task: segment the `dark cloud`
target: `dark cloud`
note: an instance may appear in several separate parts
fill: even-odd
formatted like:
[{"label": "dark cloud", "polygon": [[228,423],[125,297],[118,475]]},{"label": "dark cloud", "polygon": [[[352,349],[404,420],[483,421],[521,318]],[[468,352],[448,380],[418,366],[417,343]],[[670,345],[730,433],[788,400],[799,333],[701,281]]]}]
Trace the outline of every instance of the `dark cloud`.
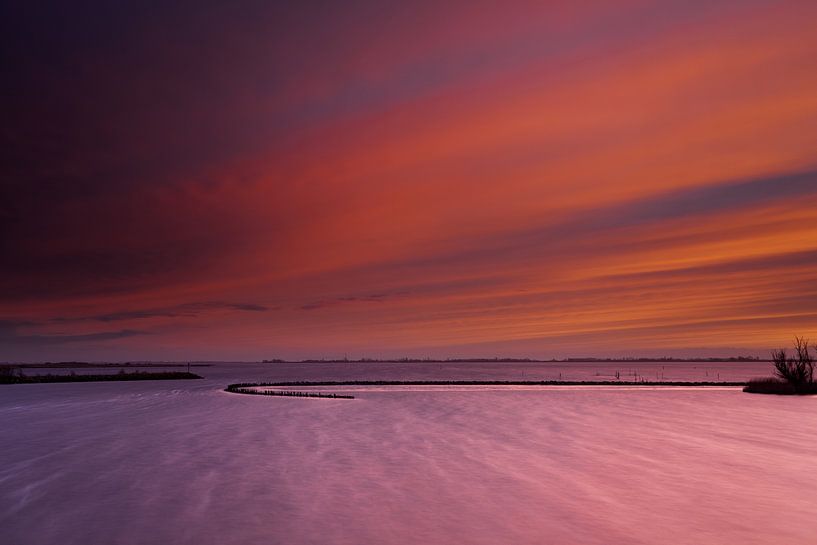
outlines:
[{"label": "dark cloud", "polygon": [[124,311],[106,314],[83,318],[73,319],[76,320],[90,320],[106,322],[117,321],[121,321],[159,317],[196,316],[194,313],[183,314],[179,311],[155,309],[157,310],[146,310]]},{"label": "dark cloud", "polygon": [[408,292],[400,292],[398,293],[379,293],[351,296],[338,297],[333,299],[325,299],[306,304],[300,307],[301,310],[313,310],[345,304],[352,303],[378,303],[383,302],[390,298],[404,296]]},{"label": "dark cloud", "polygon": [[158,317],[196,317],[204,313],[217,310],[229,310],[249,312],[264,312],[271,309],[263,305],[240,303],[216,302],[196,302],[166,307],[158,308],[123,311],[91,316],[75,318],[58,318],[53,321],[95,321],[108,322],[134,320]]},{"label": "dark cloud", "polygon": [[255,312],[262,312],[270,310],[270,308],[261,305],[251,304],[227,304],[226,307],[231,308],[237,310]]},{"label": "dark cloud", "polygon": [[18,327],[32,324],[19,322],[9,325],[8,321],[0,324],[0,346],[27,345],[43,346],[50,345],[59,345],[73,343],[93,343],[119,339],[150,334],[144,331],[125,329],[108,332],[100,332],[81,334],[21,334],[17,332]]},{"label": "dark cloud", "polygon": [[787,271],[800,269],[813,270],[817,282],[817,251],[804,251],[745,258],[688,267],[681,267],[663,270],[624,274],[608,275],[599,276],[600,279],[621,280],[638,280],[642,281],[655,280],[666,281],[677,279],[694,281],[702,276],[715,276],[735,274],[739,273],[748,274],[766,273],[779,275],[781,281]]},{"label": "dark cloud", "polygon": [[197,302],[161,308],[124,311],[91,316],[72,318],[55,318],[36,321],[28,320],[0,320],[0,345],[58,345],[72,343],[91,343],[151,334],[146,331],[128,329],[80,334],[40,334],[20,333],[20,329],[39,328],[58,323],[87,322],[113,322],[145,319],[159,317],[196,317],[205,313],[220,310],[228,310],[244,312],[265,312],[271,308],[257,304],[210,301],[211,302]]},{"label": "dark cloud", "polygon": [[570,246],[591,242],[595,251],[606,251],[594,244],[594,237],[599,234],[607,234],[616,230],[632,228],[645,228],[673,220],[733,213],[776,202],[785,202],[796,198],[817,197],[817,170],[770,177],[729,181],[673,191],[602,208],[586,210],[573,214],[565,221],[540,228],[504,235],[498,242],[513,250],[533,247],[546,248],[566,248],[570,252]]},{"label": "dark cloud", "polygon": [[26,320],[0,320],[0,336],[5,331],[12,331],[18,328],[23,327],[28,327],[33,326],[40,325],[38,322]]},{"label": "dark cloud", "polygon": [[611,208],[601,214],[592,224],[600,228],[609,226],[615,227],[701,215],[727,213],[776,201],[782,201],[799,197],[817,196],[817,170],[763,178],[734,181],[675,191]]},{"label": "dark cloud", "polygon": [[658,235],[662,223],[676,219],[700,217],[734,213],[777,202],[786,203],[796,199],[817,196],[817,171],[806,171],[800,173],[711,184],[706,186],[667,192],[654,196],[605,207],[579,211],[560,222],[546,222],[543,226],[485,236],[476,241],[464,242],[459,250],[384,265],[383,270],[396,270],[405,275],[408,270],[423,271],[464,265],[494,267],[498,264],[519,261],[566,258],[587,253],[602,254],[652,246],[659,247],[680,242],[657,239],[652,241],[633,240],[632,236],[624,236],[615,244],[599,245],[596,237],[611,235],[618,230],[655,228]]},{"label": "dark cloud", "polygon": [[[228,254],[227,246],[218,237],[193,239],[161,240],[157,234],[146,233],[146,239],[134,247],[119,246],[117,240],[95,240],[92,234],[81,244],[92,248],[79,248],[80,243],[61,244],[62,237],[81,238],[84,231],[66,224],[64,229],[55,233],[49,240],[39,237],[27,237],[23,234],[13,243],[13,247],[5,254],[9,259],[0,275],[0,289],[8,300],[48,299],[69,296],[123,293],[192,281],[201,277]],[[150,220],[161,222],[160,217]]]}]

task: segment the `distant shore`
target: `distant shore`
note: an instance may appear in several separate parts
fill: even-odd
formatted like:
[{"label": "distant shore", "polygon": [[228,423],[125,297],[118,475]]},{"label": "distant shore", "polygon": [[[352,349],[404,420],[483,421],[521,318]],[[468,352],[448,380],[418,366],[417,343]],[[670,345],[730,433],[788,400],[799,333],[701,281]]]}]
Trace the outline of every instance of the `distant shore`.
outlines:
[{"label": "distant shore", "polygon": [[80,374],[58,375],[49,374],[45,375],[22,375],[0,374],[0,384],[25,384],[48,383],[91,382],[114,381],[172,380],[202,379],[202,377],[193,373],[185,372],[137,372],[132,373],[100,374]]},{"label": "distant shore", "polygon": [[344,358],[314,359],[269,359],[249,361],[198,361],[194,360],[167,362],[157,361],[131,362],[96,362],[74,361],[17,363],[13,362],[0,362],[0,369],[12,367],[17,368],[157,368],[180,367],[207,367],[220,364],[251,363],[279,364],[298,363],[437,363],[543,363],[558,364],[581,363],[611,363],[626,364],[649,363],[764,363],[772,360],[749,356],[731,357],[684,358],[668,357],[642,358],[598,358],[586,357],[555,359],[513,358],[449,358],[445,359],[431,358],[389,358],[385,359],[365,358],[352,359]]},{"label": "distant shore", "polygon": [[645,358],[590,358],[541,359],[521,358],[469,358],[429,359],[415,358],[380,359],[369,358],[351,359],[305,359],[301,360],[267,359],[261,361],[261,363],[562,363],[697,363],[756,363],[768,362],[772,360],[749,356],[731,357],[683,358],[667,357]]},{"label": "distant shore", "polygon": [[176,362],[172,363],[152,362],[142,362],[138,363],[134,362],[115,363],[97,362],[99,363],[85,362],[65,361],[67,362],[18,363],[0,363],[0,369],[7,368],[154,368],[183,367],[208,367],[212,365],[211,363],[186,363]]}]

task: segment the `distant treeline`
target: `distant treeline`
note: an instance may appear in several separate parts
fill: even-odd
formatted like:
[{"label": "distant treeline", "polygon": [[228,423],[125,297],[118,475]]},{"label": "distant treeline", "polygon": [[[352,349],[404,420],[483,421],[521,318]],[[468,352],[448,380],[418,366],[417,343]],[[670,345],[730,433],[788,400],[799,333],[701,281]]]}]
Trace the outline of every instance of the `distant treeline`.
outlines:
[{"label": "distant treeline", "polygon": [[706,363],[713,362],[761,362],[768,361],[756,356],[737,356],[735,357],[717,357],[695,358],[682,358],[668,357],[646,358],[624,357],[626,358],[569,358],[559,361],[570,362],[642,362],[649,363],[672,362]]},{"label": "distant treeline", "polygon": [[240,383],[238,384],[232,384],[228,385],[225,391],[233,393],[270,396],[300,397],[319,398],[344,399],[354,399],[355,396],[329,393],[302,392],[296,391],[287,391],[257,390],[252,388],[264,385],[249,383]]},{"label": "distant treeline", "polygon": [[445,359],[417,358],[381,359],[370,358],[350,359],[346,358],[340,359],[308,359],[300,360],[268,359],[262,360],[262,363],[591,363],[595,362],[604,363],[651,363],[674,362],[703,363],[732,362],[759,362],[770,361],[754,356],[738,356],[734,357],[681,358],[671,357],[639,358],[634,357],[612,358],[577,358],[555,359],[507,358],[449,358]]},{"label": "distant treeline", "polygon": [[422,358],[377,359],[375,358],[368,358],[352,359],[345,358],[341,359],[315,359],[293,360],[276,359],[262,360],[262,363],[455,363],[459,362],[462,363],[502,362],[506,363],[535,362],[545,360],[535,360],[528,358],[472,358],[468,359],[464,358],[440,359]]},{"label": "distant treeline", "polygon": [[185,372],[141,372],[106,374],[80,374],[56,375],[52,374],[40,375],[30,375],[16,374],[3,370],[0,374],[0,384],[58,383],[75,382],[120,381],[163,380],[201,379],[202,377],[193,373]]}]

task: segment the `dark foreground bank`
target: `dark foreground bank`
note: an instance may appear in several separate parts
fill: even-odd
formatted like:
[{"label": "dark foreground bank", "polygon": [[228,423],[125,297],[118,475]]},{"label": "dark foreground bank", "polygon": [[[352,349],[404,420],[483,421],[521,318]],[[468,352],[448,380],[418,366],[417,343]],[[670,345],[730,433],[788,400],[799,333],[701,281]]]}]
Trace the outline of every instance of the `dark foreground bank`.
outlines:
[{"label": "dark foreground bank", "polygon": [[749,393],[784,395],[817,395],[817,382],[809,382],[801,384],[788,382],[777,378],[765,378],[761,379],[754,379],[747,382],[743,391]]}]

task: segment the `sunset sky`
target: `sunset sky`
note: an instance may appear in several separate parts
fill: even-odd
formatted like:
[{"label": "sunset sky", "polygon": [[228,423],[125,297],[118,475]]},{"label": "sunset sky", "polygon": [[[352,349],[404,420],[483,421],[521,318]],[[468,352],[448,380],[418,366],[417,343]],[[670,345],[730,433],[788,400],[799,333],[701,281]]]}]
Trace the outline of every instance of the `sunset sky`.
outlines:
[{"label": "sunset sky", "polygon": [[183,359],[226,360],[321,357],[601,356],[765,354],[798,334],[817,337],[817,1],[678,1],[498,2],[469,1],[197,2],[11,2],[0,9],[4,64],[0,208],[0,361]]}]

